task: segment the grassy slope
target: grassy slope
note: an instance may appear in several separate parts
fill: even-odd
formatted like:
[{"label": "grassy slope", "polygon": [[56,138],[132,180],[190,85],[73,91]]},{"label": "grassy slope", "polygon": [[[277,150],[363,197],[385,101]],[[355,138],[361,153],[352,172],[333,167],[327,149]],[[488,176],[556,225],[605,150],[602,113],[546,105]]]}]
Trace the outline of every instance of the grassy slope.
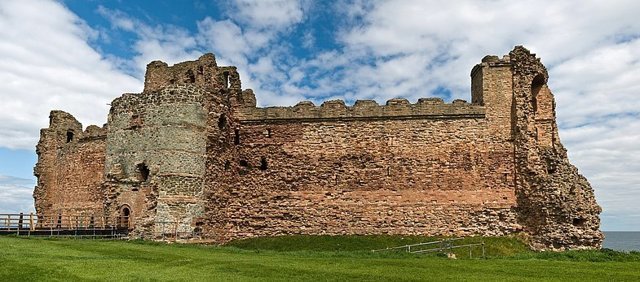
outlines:
[{"label": "grassy slope", "polygon": [[[487,260],[467,259],[451,260],[433,256],[424,256],[405,254],[373,254],[363,250],[358,245],[377,246],[422,238],[392,238],[383,236],[353,237],[320,237],[310,238],[303,236],[284,239],[270,238],[231,243],[236,247],[219,247],[112,241],[27,239],[22,238],[0,237],[0,281],[33,280],[169,280],[358,280],[466,280],[481,281],[536,280],[540,279],[561,281],[574,280],[640,280],[640,255],[600,252],[575,252],[571,255],[555,255],[521,252],[517,257],[506,258],[494,257]],[[508,239],[493,239],[495,245],[505,245],[499,248],[509,249],[506,245],[515,244]],[[581,260],[605,260],[605,262],[579,261]]]}]

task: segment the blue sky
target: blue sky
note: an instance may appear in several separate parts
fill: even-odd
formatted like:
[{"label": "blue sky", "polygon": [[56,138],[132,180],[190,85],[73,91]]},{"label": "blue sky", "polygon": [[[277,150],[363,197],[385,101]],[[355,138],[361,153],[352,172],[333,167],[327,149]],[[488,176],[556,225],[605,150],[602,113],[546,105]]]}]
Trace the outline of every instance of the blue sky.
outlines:
[{"label": "blue sky", "polygon": [[325,100],[339,98],[351,103],[357,99],[374,99],[381,103],[391,98],[404,97],[414,102],[421,97],[439,96],[447,100],[470,99],[470,69],[486,54],[504,55],[516,45],[523,45],[539,55],[550,72],[549,84],[556,97],[560,136],[569,151],[570,159],[590,181],[603,210],[603,230],[640,230],[640,98],[640,20],[640,1],[508,1],[504,0],[466,1],[366,1],[357,0],[315,1],[297,0],[161,1],[21,0],[0,2],[0,141],[0,213],[33,210],[31,194],[35,180],[32,174],[39,129],[46,126],[50,109],[66,110],[78,118],[85,125],[106,123],[109,102],[124,92],[141,92],[145,65],[154,59],[173,63],[194,59],[206,52],[215,52],[219,64],[238,66],[244,88],[254,88],[260,106],[291,105],[303,100],[311,100],[318,104]]}]

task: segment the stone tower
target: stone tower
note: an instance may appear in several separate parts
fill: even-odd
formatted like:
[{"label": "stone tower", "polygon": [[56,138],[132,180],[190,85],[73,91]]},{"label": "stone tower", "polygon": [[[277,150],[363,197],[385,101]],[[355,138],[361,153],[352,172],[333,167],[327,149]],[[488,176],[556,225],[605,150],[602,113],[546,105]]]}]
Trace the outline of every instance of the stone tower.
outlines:
[{"label": "stone tower", "polygon": [[104,189],[107,193],[106,208],[109,214],[117,216],[129,216],[135,233],[143,237],[155,237],[164,233],[181,232],[191,232],[196,226],[196,219],[203,215],[203,192],[208,143],[223,137],[220,130],[211,130],[211,119],[227,125],[229,96],[224,96],[237,74],[233,70],[217,68],[214,55],[207,54],[195,61],[178,64],[170,67],[165,63],[157,61],[148,64],[143,93],[137,94],[125,94],[112,102],[108,120],[109,128],[106,140],[105,180]]}]

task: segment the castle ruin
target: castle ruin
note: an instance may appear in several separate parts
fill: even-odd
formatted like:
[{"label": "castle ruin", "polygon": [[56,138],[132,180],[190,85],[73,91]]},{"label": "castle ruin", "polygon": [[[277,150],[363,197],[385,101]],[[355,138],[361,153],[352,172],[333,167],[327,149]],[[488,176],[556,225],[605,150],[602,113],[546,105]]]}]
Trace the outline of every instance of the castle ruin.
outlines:
[{"label": "castle ruin", "polygon": [[34,172],[38,180],[34,193],[36,212],[43,217],[76,214],[127,218],[126,223],[133,236],[151,239],[161,238],[165,222],[173,222],[178,230],[221,243],[238,238],[295,234],[388,234],[462,236],[498,236],[519,233],[529,234],[533,249],[600,248],[603,237],[599,229],[601,210],[587,181],[570,162],[558,136],[553,95],[547,86],[548,74],[540,60],[519,45],[504,57],[487,56],[471,70],[471,103],[461,100],[445,103],[440,98],[423,98],[413,104],[405,99],[391,99],[381,106],[372,100],[358,100],[352,107],[339,100],[327,101],[318,107],[311,102],[301,102],[292,107],[256,108],[256,98],[251,89],[242,90],[236,67],[218,66],[212,54],[171,66],[157,60],[147,66],[143,93],[123,95],[112,102],[107,123],[102,127],[91,125],[85,129],[72,115],[61,111],[51,111],[49,128],[42,129],[37,149],[38,159]]}]

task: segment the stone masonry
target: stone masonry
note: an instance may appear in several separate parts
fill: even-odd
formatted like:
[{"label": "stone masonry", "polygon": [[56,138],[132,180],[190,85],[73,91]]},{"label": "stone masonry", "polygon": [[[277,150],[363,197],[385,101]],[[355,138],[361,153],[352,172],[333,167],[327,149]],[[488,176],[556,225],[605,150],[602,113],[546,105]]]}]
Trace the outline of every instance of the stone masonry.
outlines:
[{"label": "stone masonry", "polygon": [[311,102],[301,102],[292,107],[256,108],[256,97],[251,89],[242,90],[236,67],[219,67],[212,54],[173,66],[157,61],[148,64],[144,91],[139,94],[124,94],[112,102],[107,124],[103,127],[91,126],[82,132],[82,125],[67,113],[52,110],[49,128],[43,129],[37,151],[39,158],[34,171],[39,180],[34,195],[38,214],[52,216],[63,214],[85,214],[114,218],[129,215],[128,225],[134,236],[152,239],[163,238],[165,233],[176,232],[222,243],[239,238],[296,234],[397,234],[463,236],[498,236],[519,233],[528,234],[533,249],[553,249],[600,248],[603,237],[599,229],[599,207],[588,182],[569,161],[558,136],[553,95],[547,86],[548,75],[540,60],[523,47],[519,46],[504,57],[486,56],[471,72],[471,103],[461,100],[445,103],[440,98],[421,98],[414,105],[405,99],[392,99],[381,105],[372,100],[360,100],[350,107],[340,100],[327,101],[318,107]]}]

